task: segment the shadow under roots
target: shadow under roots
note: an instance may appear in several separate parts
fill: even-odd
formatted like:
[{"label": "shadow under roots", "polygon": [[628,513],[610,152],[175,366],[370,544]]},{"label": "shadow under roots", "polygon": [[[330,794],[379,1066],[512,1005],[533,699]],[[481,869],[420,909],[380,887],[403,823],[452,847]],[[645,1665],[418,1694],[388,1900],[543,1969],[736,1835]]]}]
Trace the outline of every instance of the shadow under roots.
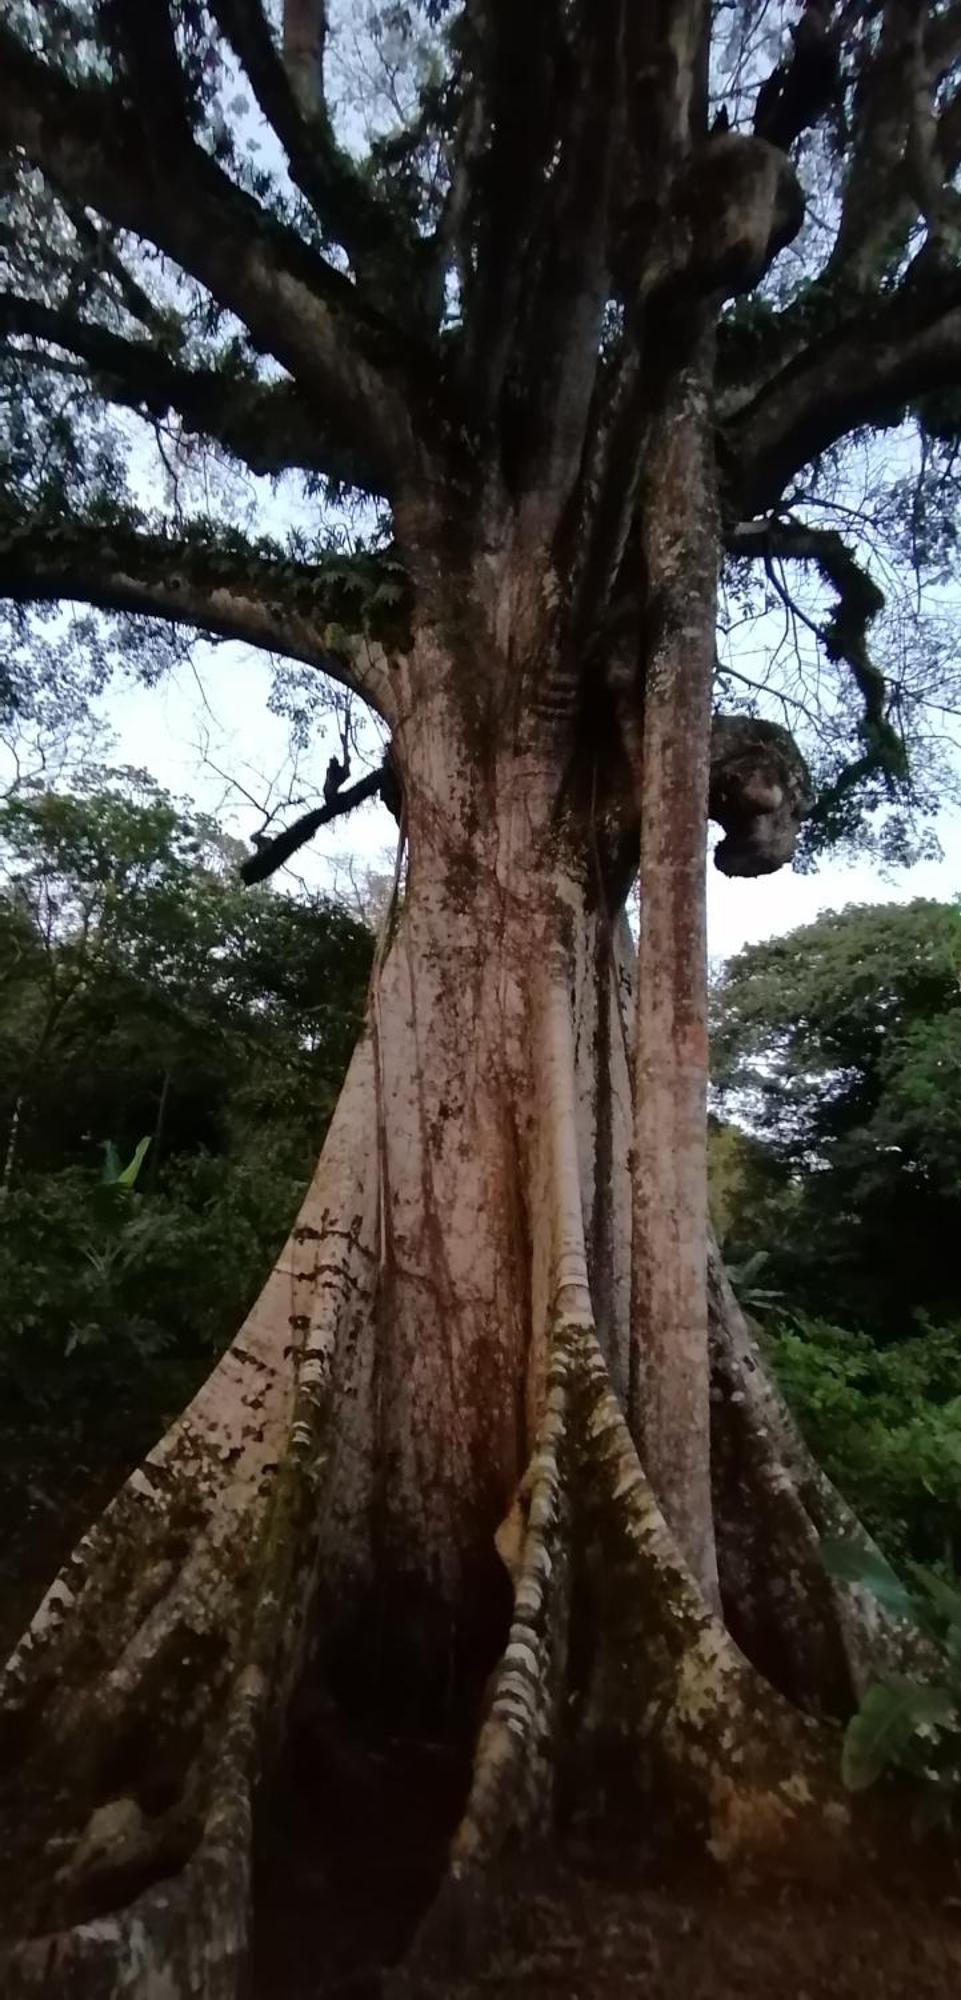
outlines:
[{"label": "shadow under roots", "polygon": [[478,1580],[470,1613],[453,1632],[449,1615],[412,1586],[378,1591],[376,1601],[357,1608],[348,1628],[318,1654],[293,1700],[283,1755],[258,1804],[254,1849],[252,2000],[376,2000],[386,1971],[400,1963],[443,1878],[450,1842],[466,1804],[484,1685],[507,1638],[512,1594],[503,1570]]}]

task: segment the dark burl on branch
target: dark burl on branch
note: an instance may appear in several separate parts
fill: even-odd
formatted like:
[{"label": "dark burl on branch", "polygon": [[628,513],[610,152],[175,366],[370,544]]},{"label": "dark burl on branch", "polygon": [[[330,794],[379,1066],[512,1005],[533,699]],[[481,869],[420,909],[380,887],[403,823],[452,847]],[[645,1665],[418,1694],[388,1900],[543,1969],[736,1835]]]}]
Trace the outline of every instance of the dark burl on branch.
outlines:
[{"label": "dark burl on branch", "polygon": [[712,727],[709,807],[710,817],[722,826],[725,837],[715,849],[715,866],[728,876],[755,876],[774,872],[792,860],[801,824],[812,807],[813,794],[809,771],[790,733],[778,724],[749,716],[715,716]]},{"label": "dark burl on branch", "polygon": [[678,210],[685,218],[689,235],[687,278],[700,292],[732,297],[753,289],[780,250],[796,236],[804,217],[804,201],[794,168],[783,152],[761,138],[717,130],[697,152],[678,186]]}]

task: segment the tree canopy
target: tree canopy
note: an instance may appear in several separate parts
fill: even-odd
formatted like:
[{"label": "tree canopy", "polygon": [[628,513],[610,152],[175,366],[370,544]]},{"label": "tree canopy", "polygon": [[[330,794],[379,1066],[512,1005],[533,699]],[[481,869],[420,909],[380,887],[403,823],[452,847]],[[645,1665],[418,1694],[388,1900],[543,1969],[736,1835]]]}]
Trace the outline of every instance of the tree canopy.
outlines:
[{"label": "tree canopy", "polygon": [[[131,650],[150,676],[181,642],[165,622],[243,641],[358,692],[391,722],[394,710],[382,646],[402,644],[425,583],[403,524],[443,492],[450,560],[491,476],[515,496],[546,481],[564,586],[566,647],[614,673],[637,612],[638,461],[665,299],[684,316],[706,291],[727,302],[717,328],[715,428],[727,573],[720,632],[720,691],[797,729],[819,780],[808,845],[854,832],[877,806],[888,847],[903,853],[912,821],[952,780],[944,743],[960,701],[944,593],[956,540],[959,326],[954,249],[961,28],[953,5],[724,7],[712,25],[705,165],[657,185],[671,146],[658,110],[656,30],[605,7],[408,5],[288,5],[283,14],[258,0],[17,3],[3,25],[2,503],[0,581],[15,623],[30,604],[33,659],[44,640],[48,715],[68,658],[77,692]],[[35,607],[67,600],[123,616],[117,628],[82,626],[72,654],[63,620],[38,628]],[[41,698],[26,688],[13,641],[2,699],[24,718]]]}]

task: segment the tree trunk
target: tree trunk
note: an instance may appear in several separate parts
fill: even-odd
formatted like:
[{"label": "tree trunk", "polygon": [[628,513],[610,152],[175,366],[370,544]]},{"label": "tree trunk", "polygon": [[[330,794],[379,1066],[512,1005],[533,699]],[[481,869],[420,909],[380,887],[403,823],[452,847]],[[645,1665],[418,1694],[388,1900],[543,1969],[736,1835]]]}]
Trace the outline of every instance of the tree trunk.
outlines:
[{"label": "tree trunk", "polygon": [[4,1200],[9,1193],[12,1186],[17,1157],[20,1128],[24,1102],[23,1094],[18,1093],[14,1101],[8,1128],[2,1167],[0,1171],[0,1201]]},{"label": "tree trunk", "polygon": [[678,344],[684,361],[657,384],[643,475],[650,503],[642,509],[644,571],[653,625],[644,679],[643,736],[639,789],[642,902],[638,999],[632,1320],[635,1331],[630,1397],[631,1424],[664,1512],[710,1604],[719,1606],[710,1481],[706,1260],[708,1212],[706,1147],[707,1013],[705,881],[711,699],[715,653],[717,545],[713,428],[709,388],[714,337],[694,314],[693,327],[670,324],[661,336]]},{"label": "tree trunk", "polygon": [[[406,891],[319,1169],[287,1246],[244,1328],[188,1411],[133,1477],[57,1579],[7,1668],[2,1688],[7,1782],[1,1901],[9,1943],[4,1992],[228,1996],[241,1992],[250,1941],[251,1816],[260,1778],[278,1754],[292,1692],[302,1676],[397,1723],[484,1714],[470,1791],[443,1892],[420,1947],[429,1954],[477,1900],[506,1839],[546,1833],[560,1784],[587,1823],[602,1817],[609,1768],[639,1824],[656,1794],[662,1814],[726,1859],[749,1853],[782,1863],[848,1825],[823,1724],[801,1717],[748,1663],[697,1588],[648,1483],[625,1417],[631,1368],[631,942],[603,892],[603,856],[578,822],[577,791],[543,727],[490,732],[449,695],[453,666],[431,653],[432,699],[414,704],[397,740],[410,852]],[[764,1410],[747,1408],[733,1373],[747,1368],[735,1307],[715,1283],[715,1518],[727,1624],[759,1665],[809,1708],[845,1703],[857,1618],[818,1568],[810,1482]]]}]

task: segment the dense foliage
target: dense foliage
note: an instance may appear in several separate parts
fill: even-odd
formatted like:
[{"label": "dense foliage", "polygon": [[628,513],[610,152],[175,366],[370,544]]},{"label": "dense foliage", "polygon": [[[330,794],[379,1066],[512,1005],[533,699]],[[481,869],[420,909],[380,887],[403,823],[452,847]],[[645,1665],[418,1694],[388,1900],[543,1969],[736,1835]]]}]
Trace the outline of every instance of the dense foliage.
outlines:
[{"label": "dense foliage", "polygon": [[961,1572],[961,1320],[936,1326],[907,1327],[904,1338],[882,1345],[865,1332],[785,1313],[783,1306],[766,1315],[762,1339],[780,1384],[820,1462],[856,1510],[860,1519],[896,1561],[913,1560],[937,1566],[943,1572]]},{"label": "dense foliage", "polygon": [[824,1466],[892,1554],[957,1568],[961,1559],[961,1302],[956,1250],[961,1220],[961,906],[919,901],[907,905],[849,908],[778,939],[749,948],[730,962],[715,989],[713,1052],[719,1118],[712,1133],[714,1219],[746,1304],[759,1315],[779,1378]]},{"label": "dense foliage", "polygon": [[919,901],[908,905],[852,908],[743,952],[728,965],[714,995],[713,1065],[718,1107],[747,1128],[747,1136],[726,1142],[737,1151],[738,1192],[726,1194],[725,1236],[733,1259],[764,1248],[769,1260],[764,1277],[797,1303],[831,1319],[897,1332],[920,1310],[944,1317],[959,1308],[956,1242],[961,1221],[961,906]]},{"label": "dense foliage", "polygon": [[[95,772],[68,794],[37,792],[16,796],[0,809],[0,1289],[5,1304],[0,1353],[0,1506],[9,1566],[18,1567],[17,1532],[36,1538],[47,1520],[53,1549],[63,1542],[62,1506],[87,1508],[183,1406],[254,1297],[287,1229],[318,1152],[361,1015],[371,955],[370,934],[334,904],[297,902],[239,886],[235,847],[208,819],[186,815],[145,779]],[[117,1179],[141,1148],[133,1186]]]}]

